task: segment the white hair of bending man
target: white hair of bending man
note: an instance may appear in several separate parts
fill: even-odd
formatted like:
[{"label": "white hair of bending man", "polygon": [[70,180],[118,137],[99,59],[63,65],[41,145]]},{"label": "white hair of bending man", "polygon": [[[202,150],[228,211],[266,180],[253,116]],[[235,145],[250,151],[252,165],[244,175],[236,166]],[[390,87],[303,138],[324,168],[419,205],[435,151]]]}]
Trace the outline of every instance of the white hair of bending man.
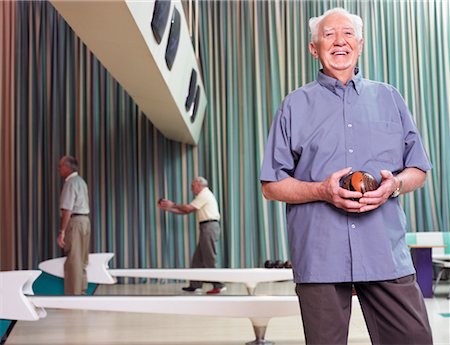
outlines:
[{"label": "white hair of bending man", "polygon": [[208,186],[208,182],[204,177],[200,176],[197,177],[193,179],[195,180],[192,181],[195,181],[202,185],[203,186],[207,187]]}]

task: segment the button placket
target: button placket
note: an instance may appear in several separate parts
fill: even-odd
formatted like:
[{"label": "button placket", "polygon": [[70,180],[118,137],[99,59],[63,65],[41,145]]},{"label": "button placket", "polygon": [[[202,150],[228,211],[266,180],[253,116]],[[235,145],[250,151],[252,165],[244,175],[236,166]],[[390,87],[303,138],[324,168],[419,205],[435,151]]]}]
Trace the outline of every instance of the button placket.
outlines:
[{"label": "button placket", "polygon": [[350,98],[351,94],[351,87],[347,86],[344,91],[343,100],[342,98],[343,113],[345,126],[344,131],[345,129],[345,138],[346,148],[345,146],[346,154],[346,162],[347,166],[355,166],[356,163],[355,160],[354,132],[353,128],[354,124],[353,119],[349,110],[351,102]]}]

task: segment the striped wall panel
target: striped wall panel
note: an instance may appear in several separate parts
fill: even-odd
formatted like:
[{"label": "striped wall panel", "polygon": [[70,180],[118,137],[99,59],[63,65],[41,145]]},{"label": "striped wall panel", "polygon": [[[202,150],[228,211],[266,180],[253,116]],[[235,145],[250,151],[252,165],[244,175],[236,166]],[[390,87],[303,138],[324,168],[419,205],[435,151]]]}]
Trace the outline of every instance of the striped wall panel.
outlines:
[{"label": "striped wall panel", "polygon": [[361,15],[366,25],[364,33],[365,45],[360,66],[365,77],[391,83],[403,94],[423,135],[433,166],[425,188],[405,197],[403,201],[411,231],[449,230],[450,128],[449,114],[450,78],[449,1],[411,2],[387,1],[191,1],[184,2],[195,49],[201,66],[209,103],[199,144],[195,147],[168,140],[155,129],[121,86],[108,73],[71,30],[49,3],[36,1],[1,2],[1,119],[0,216],[1,268],[36,268],[39,261],[62,255],[56,244],[59,194],[62,183],[57,170],[58,159],[66,153],[77,156],[81,164],[81,175],[87,180],[90,190],[92,214],[92,252],[111,251],[116,253],[113,267],[188,267],[197,239],[196,217],[165,214],[156,208],[156,201],[163,196],[185,204],[191,200],[190,181],[197,175],[205,176],[218,199],[222,215],[222,232],[219,251],[219,265],[225,267],[257,267],[267,259],[287,259],[289,254],[284,217],[284,205],[265,201],[261,195],[258,177],[265,144],[274,113],[282,98],[297,87],[314,79],[319,65],[311,58],[307,48],[309,40],[307,20],[331,7],[342,6]]}]

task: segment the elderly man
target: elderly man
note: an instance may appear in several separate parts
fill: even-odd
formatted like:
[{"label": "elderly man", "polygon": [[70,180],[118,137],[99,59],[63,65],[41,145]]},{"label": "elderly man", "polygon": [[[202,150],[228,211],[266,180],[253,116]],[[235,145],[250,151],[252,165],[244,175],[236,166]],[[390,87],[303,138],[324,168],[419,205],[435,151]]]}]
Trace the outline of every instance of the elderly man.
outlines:
[{"label": "elderly man", "polygon": [[[356,290],[373,344],[432,344],[432,336],[422,295],[415,279],[415,272],[405,239],[406,221],[397,197],[423,186],[427,172],[431,167],[417,129],[399,92],[390,85],[363,79],[356,65],[363,46],[361,18],[342,9],[331,9],[321,16],[310,20],[311,40],[309,47],[311,53],[322,65],[316,80],[293,92],[284,99],[276,115],[270,132],[260,177],[263,194],[268,199],[286,202],[287,224],[294,275],[307,344],[346,344],[351,310],[352,285]],[[379,189],[362,194],[341,188],[340,179],[352,171],[364,170],[375,176],[380,182]]]},{"label": "elderly man", "polygon": [[[194,200],[189,204],[176,204],[169,200],[163,199],[158,202],[158,206],[163,210],[183,215],[196,212],[200,227],[200,235],[198,244],[193,256],[191,264],[191,268],[215,268],[217,252],[216,248],[220,233],[220,224],[219,226],[220,215],[217,202],[215,196],[208,187],[208,183],[206,179],[202,177],[197,177],[192,181],[191,188],[195,196]],[[203,282],[199,281],[190,281],[189,286],[183,288],[184,291],[191,292],[201,292]],[[221,282],[213,282],[213,289],[207,291],[207,294],[218,294],[225,291],[226,287]]]},{"label": "elderly man", "polygon": [[59,161],[59,175],[65,179],[65,181],[60,198],[60,211],[61,213],[59,234],[57,240],[58,245],[63,248],[67,258],[64,265],[64,292],[68,295],[77,295],[86,294],[87,288],[87,283],[86,268],[88,264],[88,260],[90,236],[90,229],[88,187],[86,183],[78,174],[78,162],[74,157],[66,156]]}]

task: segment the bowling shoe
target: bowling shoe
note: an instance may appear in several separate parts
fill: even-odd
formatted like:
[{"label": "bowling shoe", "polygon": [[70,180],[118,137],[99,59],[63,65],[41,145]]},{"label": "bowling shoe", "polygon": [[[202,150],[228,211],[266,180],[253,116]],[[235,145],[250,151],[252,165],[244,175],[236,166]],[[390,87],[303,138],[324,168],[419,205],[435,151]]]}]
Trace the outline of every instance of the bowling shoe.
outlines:
[{"label": "bowling shoe", "polygon": [[226,286],[225,286],[218,288],[214,288],[208,291],[207,290],[207,294],[218,294],[225,291],[226,290]]},{"label": "bowling shoe", "polygon": [[186,292],[191,292],[200,293],[202,292],[202,288],[197,288],[190,286],[186,286],[188,287],[182,287],[182,290]]}]

